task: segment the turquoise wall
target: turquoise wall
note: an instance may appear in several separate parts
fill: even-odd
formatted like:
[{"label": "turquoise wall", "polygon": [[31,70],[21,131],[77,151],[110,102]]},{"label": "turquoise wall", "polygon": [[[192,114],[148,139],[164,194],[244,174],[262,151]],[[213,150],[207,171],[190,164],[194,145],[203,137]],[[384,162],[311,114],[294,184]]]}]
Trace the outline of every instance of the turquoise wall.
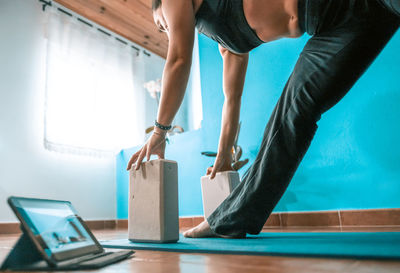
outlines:
[{"label": "turquoise wall", "polygon": [[[400,208],[400,86],[399,82],[400,68],[400,32],[398,32],[373,64],[341,102],[324,115],[318,124],[319,128],[311,146],[286,192],[274,211],[299,211],[378,208]],[[212,159],[200,156],[200,151],[217,149],[223,99],[222,88],[222,62],[216,43],[201,35],[199,39],[200,61],[204,117],[202,129],[173,137],[172,142],[167,149],[167,157],[179,161],[179,193],[180,215],[202,215],[200,176],[204,174],[206,167],[212,164]],[[251,52],[243,97],[241,114],[242,126],[239,143],[244,148],[244,156],[253,161],[257,153],[266,123],[303,46],[309,37],[304,36],[299,39],[284,39],[263,45]],[[127,218],[127,195],[128,181],[127,174],[124,170],[127,160],[136,149],[121,151],[117,158],[117,182],[118,218]]]}]

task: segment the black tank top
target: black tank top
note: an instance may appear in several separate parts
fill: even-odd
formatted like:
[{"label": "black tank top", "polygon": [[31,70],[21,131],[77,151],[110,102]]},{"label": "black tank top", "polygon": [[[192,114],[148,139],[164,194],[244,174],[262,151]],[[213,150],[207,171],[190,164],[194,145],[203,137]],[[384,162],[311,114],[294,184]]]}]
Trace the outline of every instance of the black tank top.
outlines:
[{"label": "black tank top", "polygon": [[245,17],[243,9],[243,0],[203,0],[201,5],[195,16],[196,20],[196,27],[200,33],[202,33],[220,44],[225,48],[235,53],[246,53],[263,43],[259,38],[254,31],[248,24]]}]

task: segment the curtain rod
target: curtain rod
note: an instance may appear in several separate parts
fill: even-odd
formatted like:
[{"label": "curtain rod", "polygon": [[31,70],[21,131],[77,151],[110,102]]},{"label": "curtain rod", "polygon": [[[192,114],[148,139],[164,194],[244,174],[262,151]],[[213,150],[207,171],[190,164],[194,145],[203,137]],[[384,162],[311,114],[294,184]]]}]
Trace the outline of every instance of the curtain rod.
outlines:
[{"label": "curtain rod", "polygon": [[42,9],[44,12],[47,6],[52,6],[52,2],[50,1],[40,0],[38,1],[42,3]]},{"label": "curtain rod", "polygon": [[[144,52],[142,53],[150,58],[151,54],[145,50],[143,48],[142,50],[135,44],[129,41],[125,41],[125,40],[120,38],[114,34],[110,33],[109,32],[98,27],[97,24],[92,24],[92,22],[88,22],[87,20],[81,18],[76,15],[75,15],[78,21],[79,21],[83,23],[89,27],[95,28],[100,32],[110,37],[114,37],[116,41],[117,41],[126,45],[130,45],[130,47],[137,51],[137,54],[140,54],[140,52]],[[38,0],[42,5],[42,9],[45,13],[47,5],[48,6],[53,6],[53,4],[51,0],[48,1],[44,0]],[[67,8],[65,11],[63,6],[57,3],[57,4],[61,6],[63,8],[57,7],[57,10],[69,16],[74,17],[73,13],[68,10]]]}]

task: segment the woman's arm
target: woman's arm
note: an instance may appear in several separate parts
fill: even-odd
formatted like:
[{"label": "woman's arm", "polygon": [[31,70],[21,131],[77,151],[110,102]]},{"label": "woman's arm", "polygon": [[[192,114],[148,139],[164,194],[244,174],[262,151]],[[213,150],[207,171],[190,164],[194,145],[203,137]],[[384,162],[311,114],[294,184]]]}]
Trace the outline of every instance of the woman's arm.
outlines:
[{"label": "woman's arm", "polygon": [[231,163],[232,165],[232,153],[231,153],[238,126],[240,114],[241,98],[243,90],[248,61],[249,54],[235,54],[219,45],[220,52],[223,59],[223,90],[225,97],[222,115],[221,130],[218,149],[218,154],[211,172],[211,179],[215,177],[216,173],[220,171],[232,170]]},{"label": "woman's arm", "polygon": [[[195,20],[193,6],[191,1],[183,0],[163,0],[160,15],[169,39],[169,44],[166,63],[163,72],[161,97],[157,119],[158,123],[165,125],[170,125],[176,114],[182,102],[186,88],[190,71],[194,39]],[[151,154],[156,154],[160,158],[164,158],[165,144],[165,136],[166,132],[155,127],[154,133],[145,145],[137,152],[132,157],[127,166],[128,171],[135,162],[138,170],[145,156],[149,161]]]},{"label": "woman's arm", "polygon": [[195,17],[192,2],[185,0],[163,0],[162,9],[167,25],[167,33],[169,38],[169,42],[167,58],[163,73],[162,82],[162,94],[158,114],[157,121],[162,124],[167,125],[171,124],[182,102],[185,92],[189,76],[191,64],[195,30]]}]

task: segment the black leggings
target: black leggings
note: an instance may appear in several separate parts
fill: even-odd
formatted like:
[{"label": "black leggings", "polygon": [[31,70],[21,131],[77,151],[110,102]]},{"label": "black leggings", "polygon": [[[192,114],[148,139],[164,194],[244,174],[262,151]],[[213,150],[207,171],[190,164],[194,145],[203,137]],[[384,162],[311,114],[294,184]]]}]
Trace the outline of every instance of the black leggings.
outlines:
[{"label": "black leggings", "polygon": [[248,170],[240,184],[207,220],[214,232],[224,235],[258,234],[269,216],[285,191],[308,148],[317,129],[317,123],[323,114],[341,100],[381,51],[399,27],[400,19],[400,7],[399,0],[299,0],[299,10],[300,28],[312,35],[302,52],[265,129],[262,143],[254,163]]}]

